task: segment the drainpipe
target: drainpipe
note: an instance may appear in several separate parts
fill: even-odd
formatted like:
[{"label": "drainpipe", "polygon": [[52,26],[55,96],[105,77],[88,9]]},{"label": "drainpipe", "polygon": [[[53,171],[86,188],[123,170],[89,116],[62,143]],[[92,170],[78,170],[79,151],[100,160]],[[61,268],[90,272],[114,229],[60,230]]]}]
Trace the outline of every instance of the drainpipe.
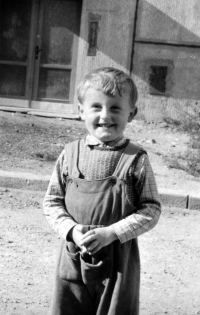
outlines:
[{"label": "drainpipe", "polygon": [[141,0],[136,0],[135,14],[134,17],[134,28],[133,32],[132,47],[131,56],[130,71],[130,75],[132,74],[133,70],[133,61],[134,55],[135,49],[134,51],[135,45],[136,31],[137,25],[138,13],[139,5],[139,1]]}]

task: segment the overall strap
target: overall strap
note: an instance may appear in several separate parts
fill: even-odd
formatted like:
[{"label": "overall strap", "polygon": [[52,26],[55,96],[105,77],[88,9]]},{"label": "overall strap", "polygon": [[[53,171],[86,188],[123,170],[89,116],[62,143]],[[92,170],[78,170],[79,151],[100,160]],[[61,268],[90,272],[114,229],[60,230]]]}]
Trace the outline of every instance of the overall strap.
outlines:
[{"label": "overall strap", "polygon": [[81,140],[77,140],[66,144],[65,147],[66,163],[67,161],[68,173],[71,178],[72,177],[78,178],[80,173],[78,169],[78,159],[79,145],[79,141]]},{"label": "overall strap", "polygon": [[128,171],[134,160],[135,160],[136,164],[137,162],[136,156],[140,153],[142,154],[147,152],[140,147],[130,142],[129,143],[122,154],[117,166],[113,175],[121,179],[125,179]]}]

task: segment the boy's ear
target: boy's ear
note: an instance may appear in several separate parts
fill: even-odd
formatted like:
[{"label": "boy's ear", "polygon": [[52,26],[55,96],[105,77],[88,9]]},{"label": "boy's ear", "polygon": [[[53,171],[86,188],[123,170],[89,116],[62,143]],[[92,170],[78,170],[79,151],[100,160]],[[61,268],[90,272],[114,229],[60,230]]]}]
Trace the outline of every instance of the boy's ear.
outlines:
[{"label": "boy's ear", "polygon": [[84,110],[83,105],[79,103],[78,105],[79,111],[80,116],[82,120],[85,120]]},{"label": "boy's ear", "polygon": [[136,115],[138,110],[138,108],[137,107],[133,107],[135,108],[131,109],[128,119],[128,122],[131,122]]}]

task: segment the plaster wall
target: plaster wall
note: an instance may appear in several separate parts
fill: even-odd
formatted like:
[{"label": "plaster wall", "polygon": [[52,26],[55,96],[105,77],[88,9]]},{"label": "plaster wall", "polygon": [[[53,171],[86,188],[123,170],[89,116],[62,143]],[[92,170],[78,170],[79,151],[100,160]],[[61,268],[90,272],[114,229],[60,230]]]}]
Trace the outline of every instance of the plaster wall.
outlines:
[{"label": "plaster wall", "polygon": [[[81,32],[79,40],[78,55],[76,81],[75,85],[77,86],[83,76],[89,71],[98,67],[110,66],[119,68],[126,72],[130,72],[131,57],[133,42],[134,18],[135,13],[136,1],[128,0],[124,1],[118,0],[96,1],[92,0],[84,0],[83,3],[81,23]],[[88,56],[88,41],[89,25],[90,17],[99,21],[99,26],[97,36],[97,47],[96,56]]]},{"label": "plaster wall", "polygon": [[166,1],[156,0],[139,0],[138,13],[137,25],[136,40],[143,40],[157,42],[163,42],[179,44],[195,44],[199,45],[200,37],[200,0],[170,0]]},{"label": "plaster wall", "polygon": [[[144,118],[150,120],[163,120],[163,118],[170,117],[176,119],[180,118],[180,115],[187,111],[192,104],[199,104],[200,108],[200,48],[176,47],[159,45],[139,44],[135,44],[133,77],[138,88],[139,94],[139,100],[138,104],[139,108],[139,115]],[[149,82],[150,67],[155,65],[163,65],[168,67],[169,71],[166,80],[166,96],[158,96],[150,95]]]}]

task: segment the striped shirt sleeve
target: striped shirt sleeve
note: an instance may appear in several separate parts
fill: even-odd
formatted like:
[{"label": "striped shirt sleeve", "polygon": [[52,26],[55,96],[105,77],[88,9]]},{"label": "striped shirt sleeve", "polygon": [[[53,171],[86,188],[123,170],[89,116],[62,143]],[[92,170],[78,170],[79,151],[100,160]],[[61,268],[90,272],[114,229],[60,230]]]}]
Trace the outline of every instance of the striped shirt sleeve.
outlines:
[{"label": "striped shirt sleeve", "polygon": [[112,225],[113,228],[121,243],[123,243],[137,237],[146,232],[152,229],[157,223],[159,219],[161,212],[161,205],[159,199],[157,187],[153,171],[151,166],[147,154],[142,154],[139,159],[136,168],[132,168],[132,176],[136,177],[137,181],[135,187],[137,197],[136,208],[136,212],[117,222]]},{"label": "striped shirt sleeve", "polygon": [[67,211],[65,204],[65,177],[67,174],[66,163],[64,163],[65,155],[65,151],[63,150],[58,159],[54,168],[48,187],[43,203],[43,210],[46,217],[50,225],[62,238],[66,239],[67,235],[71,228],[77,224],[71,217]]}]

